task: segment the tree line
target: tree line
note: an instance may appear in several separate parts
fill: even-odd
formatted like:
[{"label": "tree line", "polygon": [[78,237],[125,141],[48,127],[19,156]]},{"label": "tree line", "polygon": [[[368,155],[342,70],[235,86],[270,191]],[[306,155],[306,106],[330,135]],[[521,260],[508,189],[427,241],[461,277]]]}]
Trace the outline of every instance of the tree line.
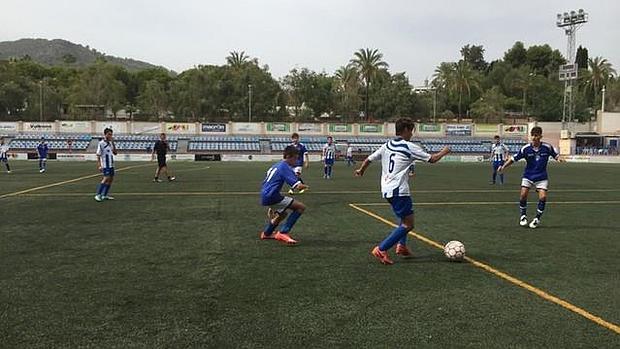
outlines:
[{"label": "tree line", "polygon": [[[95,119],[105,117],[106,111],[115,115],[122,111],[134,120],[217,121],[248,121],[250,107],[253,121],[293,120],[317,120],[321,118],[337,118],[344,121],[373,120],[390,120],[404,115],[420,120],[466,118],[482,122],[498,122],[507,117],[533,117],[539,120],[554,121],[561,119],[564,84],[558,80],[558,69],[567,62],[560,52],[547,45],[533,45],[528,47],[517,41],[500,59],[487,63],[482,45],[467,45],[461,49],[461,59],[457,62],[443,62],[438,65],[431,79],[420,88],[415,89],[404,72],[392,72],[378,49],[359,49],[349,61],[332,73],[318,72],[305,68],[295,68],[279,80],[272,76],[268,66],[242,52],[231,52],[224,65],[199,65],[176,75],[162,68],[153,68],[130,72],[101,58],[85,69],[66,66],[43,66],[26,57],[0,62],[0,119],[5,120]],[[589,120],[601,103],[601,89],[606,86],[606,101],[610,111],[620,109],[620,80],[610,62],[600,57],[589,58],[587,49],[579,47],[575,64],[579,66],[579,77],[574,86],[574,112],[579,120]]]}]

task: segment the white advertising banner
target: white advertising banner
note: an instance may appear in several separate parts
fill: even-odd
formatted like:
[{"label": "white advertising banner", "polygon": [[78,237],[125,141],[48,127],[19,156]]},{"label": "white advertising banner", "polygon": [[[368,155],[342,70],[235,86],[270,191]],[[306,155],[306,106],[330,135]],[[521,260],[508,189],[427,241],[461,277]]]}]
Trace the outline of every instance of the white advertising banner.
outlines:
[{"label": "white advertising banner", "polygon": [[297,127],[297,131],[300,133],[315,134],[322,134],[323,125],[322,124],[314,123],[299,123]]},{"label": "white advertising banner", "polygon": [[161,133],[161,128],[159,123],[155,122],[133,122],[132,127],[133,125],[132,132],[134,134],[157,134]]},{"label": "white advertising banner", "polygon": [[0,134],[5,133],[16,133],[18,128],[18,123],[14,122],[0,122]]},{"label": "white advertising banner", "polygon": [[260,124],[258,123],[233,123],[233,132],[237,133],[250,134],[260,134]]},{"label": "white advertising banner", "polygon": [[60,121],[59,131],[62,133],[91,133],[91,122],[87,121]]},{"label": "white advertising banner", "polygon": [[55,132],[55,124],[50,122],[27,122],[23,124],[23,131],[25,132],[42,133],[46,133]]},{"label": "white advertising banner", "polygon": [[166,123],[165,126],[165,130],[164,132],[171,134],[192,134],[196,133],[196,125],[193,123]]},{"label": "white advertising banner", "polygon": [[99,134],[103,134],[104,129],[109,128],[111,128],[115,134],[126,134],[128,133],[127,122],[112,121],[108,121],[106,122],[96,122],[96,133]]}]

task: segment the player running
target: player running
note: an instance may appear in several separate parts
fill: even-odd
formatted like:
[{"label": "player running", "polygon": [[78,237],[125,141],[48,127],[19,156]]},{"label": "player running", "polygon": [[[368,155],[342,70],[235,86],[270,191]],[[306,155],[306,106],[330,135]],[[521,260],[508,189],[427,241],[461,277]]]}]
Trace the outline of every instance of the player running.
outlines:
[{"label": "player running", "polygon": [[9,149],[10,149],[8,144],[5,144],[5,142],[4,138],[0,138],[0,162],[4,163],[7,173],[10,174],[11,172],[10,166],[8,160],[8,153]]},{"label": "player running", "polygon": [[387,252],[392,247],[396,244],[396,255],[411,256],[411,251],[406,245],[408,232],[414,228],[414,218],[413,205],[408,180],[411,167],[415,160],[435,163],[450,152],[449,148],[445,147],[439,152],[432,155],[426,152],[419,146],[409,141],[412,136],[415,126],[413,121],[408,118],[402,118],[396,121],[396,138],[386,143],[368,157],[355,172],[356,176],[363,176],[370,163],[377,160],[381,160],[382,166],[381,187],[382,195],[390,204],[395,214],[400,220],[400,225],[396,228],[377,246],[372,249],[371,254],[383,264],[388,265],[394,264]]},{"label": "player running", "polygon": [[[298,157],[294,165],[293,169],[295,174],[299,179],[303,184],[303,181],[301,177],[303,167],[308,168],[309,166],[309,157],[307,149],[303,143],[299,142],[300,137],[298,133],[293,133],[291,137],[292,142],[291,145],[295,147],[298,151]],[[292,187],[288,193],[292,195],[295,193]],[[299,192],[301,194],[306,191],[304,189],[300,189]]]},{"label": "player running", "polygon": [[[291,166],[296,165],[299,153],[295,146],[290,145],[285,148],[283,156],[284,159],[274,165],[268,170],[265,178],[262,184],[261,195],[261,205],[269,207],[268,212],[269,220],[263,231],[260,234],[260,239],[265,240],[274,239],[288,245],[294,245],[298,242],[292,238],[289,233],[298,219],[303,213],[305,209],[305,205],[300,201],[296,201],[290,197],[285,197],[280,194],[283,185],[286,183],[293,189],[303,190],[307,188],[295,174]],[[279,224],[287,217],[287,209],[290,209],[292,212],[282,227],[278,231],[274,233]]]},{"label": "player running", "polygon": [[526,165],[522,179],[519,205],[520,209],[520,217],[519,224],[526,227],[528,223],[526,212],[527,206],[527,200],[530,188],[535,187],[539,197],[536,216],[529,224],[529,228],[537,228],[540,223],[541,217],[545,209],[548,187],[548,183],[547,164],[550,157],[560,162],[566,161],[558,155],[553,146],[547,143],[541,142],[542,136],[542,128],[537,126],[532,128],[531,133],[531,143],[521,148],[520,151],[511,158],[502,166],[497,170],[501,173],[515,162],[525,158]]},{"label": "player running", "polygon": [[350,166],[355,164],[355,162],[353,158],[353,146],[347,142],[346,155],[347,166]]},{"label": "player running", "polygon": [[161,132],[160,136],[160,140],[156,141],[153,147],[151,157],[151,161],[153,161],[155,157],[155,154],[157,154],[158,167],[155,173],[155,178],[154,176],[153,182],[163,182],[159,177],[164,171],[169,181],[174,181],[176,178],[172,176],[166,162],[166,157],[167,153],[170,149],[169,143],[166,138],[166,134]]},{"label": "player running", "polygon": [[37,152],[39,159],[39,172],[42,173],[46,172],[47,160],[47,159],[49,148],[46,142],[44,137],[42,137],[40,142],[37,147]]},{"label": "player running", "polygon": [[108,195],[111,186],[115,175],[114,166],[114,157],[117,153],[116,147],[113,141],[113,130],[107,127],[104,131],[104,138],[99,142],[96,153],[97,157],[97,167],[100,172],[102,172],[103,176],[101,183],[98,185],[97,192],[94,198],[97,202],[101,202],[105,200],[113,200],[114,198]]},{"label": "player running", "polygon": [[329,136],[327,138],[328,143],[324,145],[322,155],[324,163],[324,174],[323,179],[331,179],[332,175],[333,166],[335,161],[336,155],[336,150],[337,152],[336,146],[333,142],[333,137]]},{"label": "player running", "polygon": [[[505,161],[509,156],[509,150],[507,146],[503,143],[501,143],[499,135],[495,135],[494,138],[494,142],[491,146],[491,152],[492,174],[492,180],[491,184],[494,185],[496,184],[496,180],[498,169],[503,165]],[[504,183],[504,174],[500,172],[499,177],[500,181],[499,182],[502,186]]]}]

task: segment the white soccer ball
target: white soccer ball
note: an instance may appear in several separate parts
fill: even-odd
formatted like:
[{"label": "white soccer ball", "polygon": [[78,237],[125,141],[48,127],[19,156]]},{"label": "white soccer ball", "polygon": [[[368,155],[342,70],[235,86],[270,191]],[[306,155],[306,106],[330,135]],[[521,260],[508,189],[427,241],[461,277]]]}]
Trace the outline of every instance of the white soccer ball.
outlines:
[{"label": "white soccer ball", "polygon": [[449,241],[444,247],[444,253],[446,257],[452,261],[461,261],[465,256],[466,251],[465,248],[464,244],[459,241]]}]

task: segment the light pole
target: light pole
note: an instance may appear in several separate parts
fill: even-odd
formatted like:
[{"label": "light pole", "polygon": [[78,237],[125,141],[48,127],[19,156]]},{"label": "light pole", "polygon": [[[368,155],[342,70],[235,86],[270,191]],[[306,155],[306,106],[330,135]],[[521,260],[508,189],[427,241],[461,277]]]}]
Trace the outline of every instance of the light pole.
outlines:
[{"label": "light pole", "polygon": [[602,91],[602,95],[601,112],[601,116],[605,111],[605,100],[606,86],[603,86]]},{"label": "light pole", "polygon": [[39,82],[39,86],[40,108],[40,120],[42,123],[43,119],[43,80],[40,80]]},{"label": "light pole", "polygon": [[252,85],[250,84],[248,84],[248,121],[251,122],[252,116]]},{"label": "light pole", "polygon": [[564,12],[563,14],[557,14],[556,22],[556,26],[563,29],[568,39],[567,44],[566,58],[568,63],[560,68],[559,76],[560,80],[565,82],[565,86],[563,102],[563,114],[562,118],[563,130],[566,125],[566,121],[570,122],[573,118],[573,110],[572,106],[573,94],[573,81],[577,79],[578,72],[578,68],[575,62],[576,33],[579,28],[588,21],[588,15],[582,8],[577,11]]}]

